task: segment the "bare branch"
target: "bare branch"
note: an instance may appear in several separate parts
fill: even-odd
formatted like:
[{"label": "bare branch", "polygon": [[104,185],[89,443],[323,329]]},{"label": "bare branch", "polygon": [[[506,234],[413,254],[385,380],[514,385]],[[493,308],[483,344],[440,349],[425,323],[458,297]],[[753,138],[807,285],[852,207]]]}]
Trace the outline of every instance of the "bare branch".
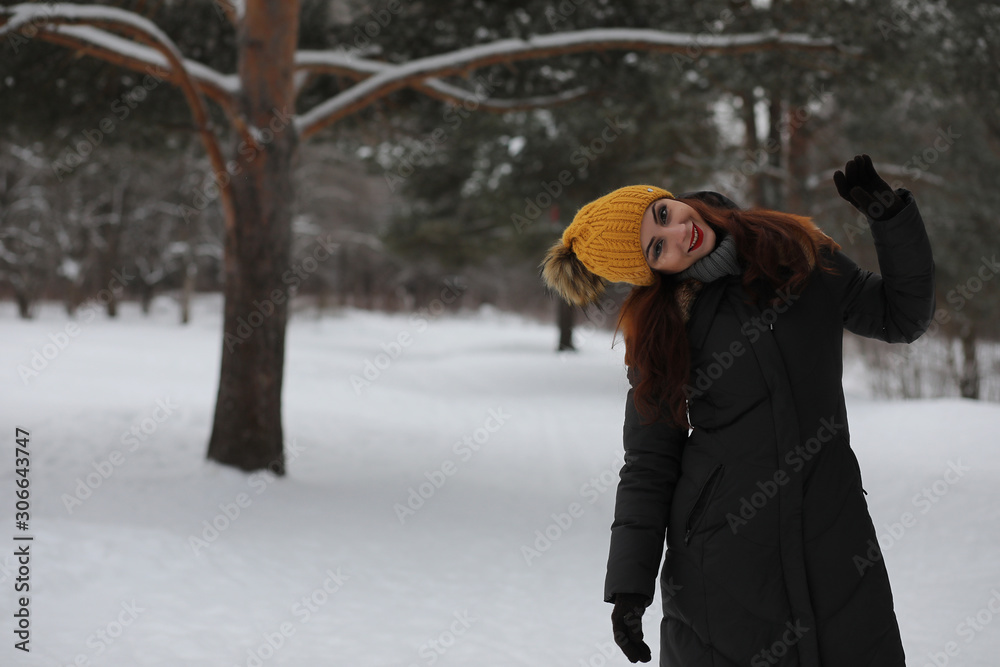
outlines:
[{"label": "bare branch", "polygon": [[[723,36],[710,36],[642,29],[593,29],[539,36],[525,40],[507,39],[418,59],[401,65],[390,66],[317,106],[295,120],[301,137],[305,139],[331,124],[369,105],[376,100],[401,88],[420,85],[427,79],[464,73],[487,65],[590,51],[613,50],[630,50],[680,54],[689,60],[702,55],[737,54],[767,50],[848,51],[829,38],[815,38],[804,35],[771,32]],[[355,61],[339,63],[345,74],[372,69],[372,63]]]}]

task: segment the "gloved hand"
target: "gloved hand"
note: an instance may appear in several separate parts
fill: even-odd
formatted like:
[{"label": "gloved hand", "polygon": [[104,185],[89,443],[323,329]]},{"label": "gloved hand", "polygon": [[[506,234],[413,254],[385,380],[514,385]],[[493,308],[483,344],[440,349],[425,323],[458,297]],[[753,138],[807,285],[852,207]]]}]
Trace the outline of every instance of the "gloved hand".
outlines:
[{"label": "gloved hand", "polygon": [[615,642],[621,649],[630,662],[648,662],[652,659],[650,649],[643,639],[641,619],[646,607],[646,599],[644,595],[629,593],[617,593],[615,597],[614,607],[612,611],[612,620]]},{"label": "gloved hand", "polygon": [[863,154],[846,163],[844,171],[835,171],[833,179],[840,196],[869,217],[875,220],[886,220],[896,215],[905,207],[905,203],[877,173],[874,168],[870,156]]}]

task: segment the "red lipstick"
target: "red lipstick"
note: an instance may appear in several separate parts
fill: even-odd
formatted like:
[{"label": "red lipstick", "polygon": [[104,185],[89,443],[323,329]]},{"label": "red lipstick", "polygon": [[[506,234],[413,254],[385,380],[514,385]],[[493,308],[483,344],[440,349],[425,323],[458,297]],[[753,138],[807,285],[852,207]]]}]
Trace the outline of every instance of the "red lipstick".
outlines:
[{"label": "red lipstick", "polygon": [[689,247],[688,252],[690,252],[698,248],[702,244],[703,240],[703,232],[696,224],[692,223],[692,238],[691,243]]}]

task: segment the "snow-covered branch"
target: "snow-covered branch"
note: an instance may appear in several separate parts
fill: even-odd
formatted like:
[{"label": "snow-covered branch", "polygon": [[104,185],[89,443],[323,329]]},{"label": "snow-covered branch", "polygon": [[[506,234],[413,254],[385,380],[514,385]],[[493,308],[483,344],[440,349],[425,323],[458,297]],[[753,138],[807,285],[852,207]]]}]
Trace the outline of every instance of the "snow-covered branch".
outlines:
[{"label": "snow-covered branch", "polygon": [[297,71],[306,70],[312,72],[344,76],[354,79],[361,79],[381,73],[386,70],[395,67],[390,64],[374,61],[359,57],[352,53],[339,50],[303,50],[296,51],[295,58],[295,67]]},{"label": "snow-covered branch", "polygon": [[246,12],[245,0],[213,0],[217,6],[224,14],[231,25],[237,28],[239,24]]},{"label": "snow-covered branch", "polygon": [[[168,60],[157,50],[90,26],[55,26],[43,38],[47,41],[58,43],[135,71],[147,72],[151,69],[164,71],[166,80],[178,84],[180,78],[171,68]],[[183,59],[184,67],[198,87],[205,95],[227,110],[232,109],[233,99],[239,89],[239,80],[235,74],[225,75],[212,68],[193,60]]]},{"label": "snow-covered branch", "polygon": [[[201,90],[195,83],[183,57],[175,43],[153,22],[135,13],[113,7],[56,3],[32,3],[0,8],[0,36],[25,28],[37,28],[39,37],[43,39],[60,31],[65,35],[65,26],[87,26],[117,31],[149,45],[165,58],[178,86],[185,95],[215,173],[226,172],[225,162],[218,142],[212,131]],[[102,47],[107,53],[115,53],[121,58],[131,58],[139,45],[128,40],[104,40]],[[225,194],[222,198],[223,207],[229,209],[233,206]],[[229,210],[226,215],[226,221],[234,219]]]},{"label": "snow-covered branch", "polygon": [[499,112],[526,110],[554,106],[567,103],[580,98],[589,93],[590,89],[585,86],[581,86],[549,95],[541,95],[529,97],[508,99],[498,99],[488,98],[435,79],[415,87],[431,97],[454,103],[462,103],[467,102],[478,105],[476,109]]},{"label": "snow-covered branch", "polygon": [[[812,37],[799,34],[782,34],[775,31],[733,35],[706,35],[667,32],[647,29],[621,29],[592,29],[537,36],[527,39],[506,39],[418,59],[399,65],[391,65],[319,105],[297,118],[296,125],[302,138],[306,138],[390,93],[437,77],[460,74],[489,65],[589,51],[612,50],[630,50],[680,54],[690,60],[701,55],[736,54],[774,49],[820,51],[845,51],[833,39]],[[370,64],[355,62],[354,71],[371,68]],[[349,63],[341,62],[344,72],[350,71]]]},{"label": "snow-covered branch", "polygon": [[[493,99],[434,78],[413,82],[411,87],[437,99],[458,104],[466,103],[473,104],[480,110],[500,112],[522,110],[563,104],[579,98],[587,93],[588,89],[582,86],[550,95],[544,95],[513,99]],[[301,50],[296,53],[295,65],[297,74],[323,74],[344,76],[357,80],[364,79],[393,69],[394,65],[363,59],[350,54],[334,51],[321,51]]]},{"label": "snow-covered branch", "polygon": [[[168,60],[157,50],[90,26],[61,26],[54,26],[40,37],[46,41],[64,46],[135,71],[153,73],[176,85],[180,86],[180,77],[173,71]],[[248,126],[236,109],[235,100],[240,88],[239,77],[234,74],[225,74],[196,61],[184,59],[184,67],[201,92],[214,101],[222,108],[243,140],[249,145],[253,142]]]},{"label": "snow-covered branch", "polygon": [[[368,60],[344,51],[299,51],[295,56],[296,81],[301,85],[310,75],[327,74],[345,76],[359,82],[293,120],[302,140],[398,89],[409,87],[439,99],[496,111],[507,111],[566,103],[587,93],[582,87],[550,95],[502,101],[444,81],[440,77],[462,75],[486,66],[590,51],[625,50],[673,53],[688,61],[703,55],[734,54],[767,50],[848,51],[830,38],[816,38],[799,34],[782,34],[775,31],[730,35],[711,35],[667,32],[647,29],[612,28],[584,30],[536,36],[526,39],[507,39],[422,58],[398,65]],[[184,59],[174,43],[152,22],[132,12],[106,6],[32,3],[0,8],[0,35],[30,26],[38,30],[39,37],[141,72],[155,66],[163,77],[179,86],[186,95],[216,174],[226,172],[221,151],[209,125],[201,93],[220,103],[246,143],[256,145],[253,133],[235,109],[240,84],[236,74],[224,75],[202,64]],[[243,2],[222,3],[234,20],[241,20]],[[223,206],[231,205],[224,195]]]}]

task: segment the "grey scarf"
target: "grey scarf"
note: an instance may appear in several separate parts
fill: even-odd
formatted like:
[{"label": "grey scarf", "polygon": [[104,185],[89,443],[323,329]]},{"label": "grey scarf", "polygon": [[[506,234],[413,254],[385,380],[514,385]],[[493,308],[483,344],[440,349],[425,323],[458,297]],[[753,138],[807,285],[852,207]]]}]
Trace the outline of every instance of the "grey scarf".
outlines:
[{"label": "grey scarf", "polygon": [[740,275],[743,270],[739,263],[735,241],[731,234],[725,234],[709,254],[699,259],[686,269],[676,274],[678,280],[692,278],[704,283],[712,281],[727,275]]}]

